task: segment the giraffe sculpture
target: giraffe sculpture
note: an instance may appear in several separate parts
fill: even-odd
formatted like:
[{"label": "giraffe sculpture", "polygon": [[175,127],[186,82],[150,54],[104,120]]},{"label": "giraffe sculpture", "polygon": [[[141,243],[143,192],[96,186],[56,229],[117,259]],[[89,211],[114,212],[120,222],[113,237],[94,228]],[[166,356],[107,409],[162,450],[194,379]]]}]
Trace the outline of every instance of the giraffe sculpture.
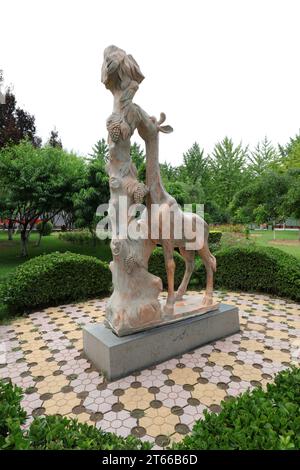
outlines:
[{"label": "giraffe sculpture", "polygon": [[[181,298],[186,291],[194,266],[195,249],[189,251],[187,243],[197,240],[197,250],[202,258],[207,272],[206,292],[202,302],[207,311],[213,304],[213,273],[216,268],[216,262],[208,247],[208,227],[204,220],[196,214],[183,212],[173,197],[168,194],[162,184],[159,166],[159,132],[170,133],[173,129],[169,126],[162,125],[165,120],[164,114],[157,120],[149,115],[140,107],[132,102],[139,85],[144,78],[134,58],[114,45],[105,49],[101,78],[106,88],[110,90],[114,98],[113,111],[107,121],[109,152],[108,170],[111,196],[109,212],[115,228],[111,246],[113,257],[110,267],[112,272],[114,291],[107,304],[106,315],[107,323],[119,336],[160,324],[173,315],[175,301]],[[144,239],[133,239],[129,236],[125,239],[120,236],[119,216],[123,215],[120,206],[120,196],[126,199],[129,205],[142,202],[146,198],[147,211],[143,212],[138,222],[143,229],[148,228],[148,236]],[[148,260],[157,243],[162,245],[168,281],[168,296],[163,311],[157,298],[162,289],[161,280],[148,272]],[[137,180],[137,171],[130,157],[130,138],[136,128],[144,141],[146,149],[146,185]],[[177,246],[185,260],[186,266],[185,274],[177,292],[174,292],[174,279],[175,265],[172,253]],[[183,236],[177,237],[176,227],[178,225],[190,227],[190,237],[183,230]],[[170,232],[165,236],[163,222],[169,219]],[[133,215],[126,213],[127,222],[133,221]],[[157,209],[157,217],[155,220],[153,203]],[[153,228],[155,236],[151,233]]]},{"label": "giraffe sculpture", "polygon": [[[156,240],[152,238],[153,242],[162,246],[164,255],[168,286],[168,295],[164,311],[168,315],[173,315],[175,300],[181,300],[187,289],[194,267],[195,254],[198,252],[203,261],[207,273],[206,290],[202,302],[203,307],[213,305],[213,275],[216,270],[216,260],[209,250],[208,241],[209,230],[207,224],[198,214],[182,211],[175,199],[165,189],[161,179],[159,163],[159,132],[169,133],[173,131],[172,126],[161,126],[167,117],[162,113],[158,122],[155,117],[149,117],[144,111],[140,109],[142,118],[137,128],[138,132],[145,142],[146,148],[146,185],[149,190],[147,198],[149,225],[151,225],[151,213],[154,203],[157,207],[156,219],[149,229],[149,233],[155,232],[159,236]],[[176,293],[174,291],[174,282],[175,264],[173,254],[175,248],[178,248],[185,261],[185,273],[181,283]],[[169,222],[168,238],[164,237],[163,226],[167,219]],[[175,223],[182,226],[182,236],[176,237]],[[187,247],[194,242],[197,247],[196,251]]]}]

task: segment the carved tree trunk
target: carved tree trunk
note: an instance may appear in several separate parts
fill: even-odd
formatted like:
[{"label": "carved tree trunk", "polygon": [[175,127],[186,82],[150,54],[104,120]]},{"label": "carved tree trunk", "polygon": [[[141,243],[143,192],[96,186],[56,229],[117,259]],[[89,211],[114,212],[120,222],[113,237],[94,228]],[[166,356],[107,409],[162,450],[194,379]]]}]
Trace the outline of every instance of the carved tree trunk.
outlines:
[{"label": "carved tree trunk", "polygon": [[[135,220],[134,215],[130,215],[121,205],[125,202],[128,208],[134,204],[141,204],[148,191],[147,187],[137,180],[137,170],[130,157],[130,138],[141,120],[139,108],[132,103],[132,99],[143,77],[135,60],[120,49],[110,45],[104,52],[104,60],[102,68],[102,81],[113,94],[114,100],[113,112],[107,121],[109,152],[109,161],[107,165],[110,188],[109,214],[111,219],[113,236],[111,246],[113,260],[110,264],[114,289],[106,307],[106,322],[120,336],[145,328],[160,321],[162,313],[158,296],[162,289],[161,279],[148,272],[148,260],[155,246],[151,239],[138,239],[123,231],[125,225]],[[147,228],[147,221],[140,221],[140,227]]]}]

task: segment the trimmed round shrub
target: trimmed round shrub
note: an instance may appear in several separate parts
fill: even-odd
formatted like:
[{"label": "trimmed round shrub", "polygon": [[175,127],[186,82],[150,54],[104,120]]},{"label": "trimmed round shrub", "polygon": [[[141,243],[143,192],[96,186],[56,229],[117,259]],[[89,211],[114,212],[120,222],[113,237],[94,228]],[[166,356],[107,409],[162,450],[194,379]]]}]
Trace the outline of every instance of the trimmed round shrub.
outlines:
[{"label": "trimmed round shrub", "polygon": [[[149,267],[148,265],[149,272],[161,278],[165,289],[167,286],[167,277],[164,258],[163,251],[161,247],[154,249],[154,250],[149,260]],[[176,266],[174,280],[174,286],[177,290],[181,282],[184,275],[185,269],[185,263],[183,258],[178,252],[174,251],[174,259]]]},{"label": "trimmed round shrub", "polygon": [[53,228],[53,224],[50,221],[46,222],[41,221],[36,225],[36,229],[38,233],[42,236],[49,236],[52,232]]},{"label": "trimmed round shrub", "polygon": [[[217,271],[215,277],[215,287],[236,290],[252,291],[263,292],[285,297],[298,301],[300,301],[300,261],[294,257],[278,249],[269,247],[250,247],[233,247],[221,249],[215,253],[217,260]],[[205,279],[205,268],[201,264],[195,275],[202,285],[204,285]]]},{"label": "trimmed round shrub", "polygon": [[2,301],[6,306],[9,313],[22,313],[37,307],[44,307],[54,305],[65,302],[71,302],[99,296],[108,293],[111,285],[111,274],[108,264],[101,261],[94,257],[77,254],[68,252],[64,253],[55,252],[50,254],[39,256],[32,259],[19,266],[5,281],[1,289],[1,293]]}]

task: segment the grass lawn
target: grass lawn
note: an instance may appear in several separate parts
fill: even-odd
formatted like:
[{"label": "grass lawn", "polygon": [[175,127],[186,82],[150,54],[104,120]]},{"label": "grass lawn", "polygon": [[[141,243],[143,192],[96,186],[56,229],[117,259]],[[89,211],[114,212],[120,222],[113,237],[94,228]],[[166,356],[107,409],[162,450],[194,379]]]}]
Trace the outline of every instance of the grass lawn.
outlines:
[{"label": "grass lawn", "polygon": [[89,244],[77,244],[60,240],[57,233],[54,233],[49,236],[42,238],[40,247],[35,247],[38,236],[35,232],[31,234],[28,248],[29,254],[29,258],[20,258],[20,235],[18,234],[14,235],[14,241],[7,241],[7,233],[0,232],[0,282],[13,270],[20,264],[29,259],[42,254],[47,254],[56,251],[64,252],[69,251],[86,255],[94,256],[104,261],[111,261],[111,253],[109,244],[102,242],[98,243],[95,247]]},{"label": "grass lawn", "polygon": [[256,231],[251,231],[250,240],[255,241],[256,244],[262,246],[269,246],[277,248],[282,250],[300,259],[300,249],[299,232],[298,230],[288,231],[290,230],[282,231],[275,231],[275,241],[273,238],[273,231],[269,230],[254,230]]}]

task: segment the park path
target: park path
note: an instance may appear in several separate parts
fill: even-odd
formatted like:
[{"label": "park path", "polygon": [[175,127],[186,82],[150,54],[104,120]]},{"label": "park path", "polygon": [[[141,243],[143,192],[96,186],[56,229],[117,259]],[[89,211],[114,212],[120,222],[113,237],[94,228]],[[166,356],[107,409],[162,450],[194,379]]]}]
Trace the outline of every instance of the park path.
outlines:
[{"label": "park path", "polygon": [[[0,367],[0,378],[10,380],[24,389],[25,393],[22,404],[31,417],[46,414],[59,414],[77,418],[81,422],[86,422],[123,436],[132,434],[144,440],[155,442],[157,448],[181,439],[191,430],[194,421],[202,417],[205,409],[216,412],[220,411],[220,402],[256,386],[265,386],[277,372],[300,360],[300,305],[289,301],[265,295],[229,292],[215,292],[216,296],[220,301],[238,306],[240,314],[241,332],[145,370],[140,371],[123,379],[109,383],[95,370],[84,355],[82,349],[82,326],[91,322],[102,322],[106,299],[96,300],[45,309],[14,321],[10,325],[0,326],[0,342],[2,351]],[[193,296],[199,292],[188,292]]]}]

